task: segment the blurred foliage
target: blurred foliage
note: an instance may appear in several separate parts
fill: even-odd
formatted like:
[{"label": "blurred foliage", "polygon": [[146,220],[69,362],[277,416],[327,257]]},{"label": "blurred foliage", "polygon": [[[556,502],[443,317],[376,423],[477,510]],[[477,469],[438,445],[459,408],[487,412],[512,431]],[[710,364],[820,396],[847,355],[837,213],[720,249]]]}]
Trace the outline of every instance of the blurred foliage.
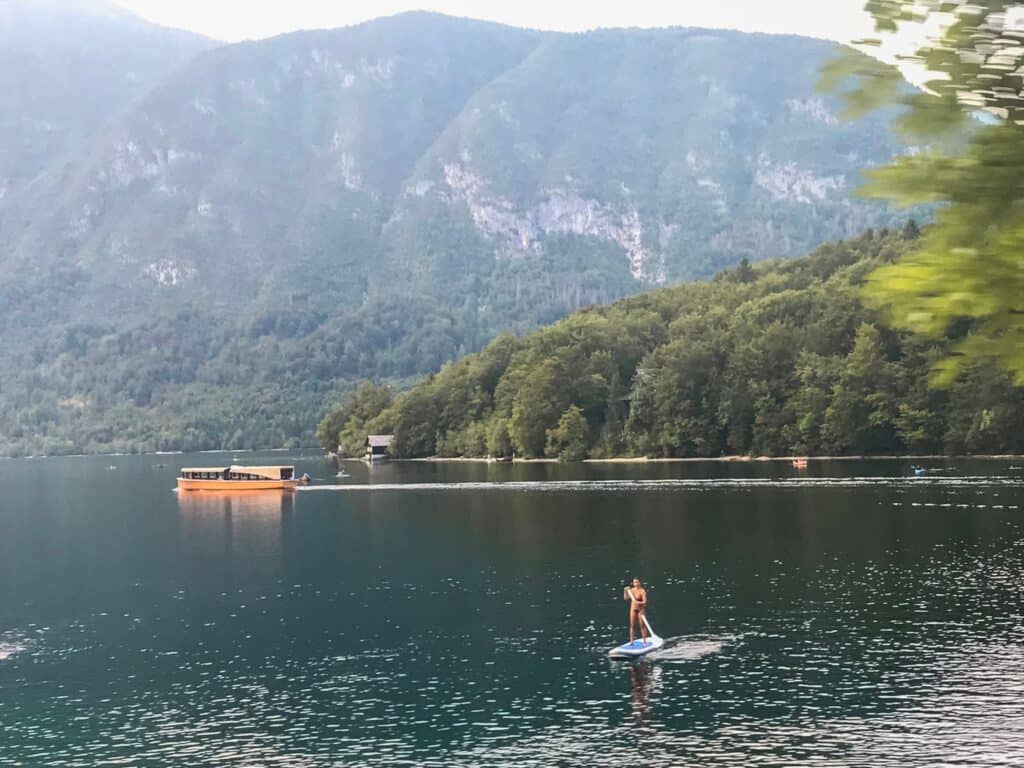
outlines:
[{"label": "blurred foliage", "polygon": [[362,407],[370,398],[355,395],[325,419],[319,432],[326,450],[353,451],[348,434],[395,433],[394,451],[400,456],[546,456],[564,459],[634,455],[666,457],[760,454],[996,453],[1024,451],[1024,389],[1015,388],[1004,370],[982,365],[966,366],[964,375],[943,392],[927,386],[931,367],[963,338],[934,340],[885,328],[861,301],[866,276],[915,252],[920,231],[910,222],[899,232],[869,232],[855,240],[824,246],[811,256],[790,262],[744,264],[720,274],[715,280],[653,291],[605,307],[584,310],[525,337],[501,336],[481,352],[456,361],[388,403],[381,397],[372,413]]},{"label": "blurred foliage", "polygon": [[974,362],[994,360],[1011,372],[1017,385],[1024,383],[1024,154],[1024,4],[1002,0],[913,0],[873,0],[866,5],[875,18],[879,38],[860,42],[885,50],[909,33],[925,34],[925,41],[915,53],[904,57],[904,66],[923,67],[929,75],[922,91],[907,90],[896,68],[852,52],[824,68],[821,83],[826,89],[841,91],[847,102],[847,116],[854,117],[884,105],[902,108],[896,124],[909,140],[923,143],[918,149],[883,168],[869,172],[864,194],[903,205],[938,204],[937,220],[926,231],[919,248],[872,274],[866,294],[871,305],[882,309],[891,324],[939,339],[955,329],[960,337],[935,364],[934,383],[947,387]]}]

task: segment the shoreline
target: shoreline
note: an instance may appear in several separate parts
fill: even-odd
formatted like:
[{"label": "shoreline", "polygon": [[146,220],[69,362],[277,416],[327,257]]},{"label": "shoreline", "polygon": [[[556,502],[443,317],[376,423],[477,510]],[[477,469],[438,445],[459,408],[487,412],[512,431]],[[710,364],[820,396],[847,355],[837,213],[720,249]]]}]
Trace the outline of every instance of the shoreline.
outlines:
[{"label": "shoreline", "polygon": [[[685,457],[673,458],[651,457],[620,457],[587,459],[577,462],[561,462],[556,458],[526,458],[498,459],[486,457],[447,457],[435,456],[403,459],[389,458],[387,462],[420,463],[567,464],[663,464],[707,462],[728,463],[754,463],[791,462],[798,458],[810,461],[853,461],[876,460],[892,461],[939,460],[1024,460],[1024,454],[883,454],[877,455],[859,454],[855,455],[758,456],[732,455],[713,457]],[[211,449],[196,451],[186,451],[87,453],[19,456],[2,456],[0,460],[19,461],[53,458],[126,457],[165,457],[185,455],[225,453],[260,453],[300,451],[303,449],[275,448],[261,449]],[[304,458],[319,458],[326,461],[366,463],[362,457],[342,457],[332,454],[317,453]]]},{"label": "shoreline", "polygon": [[[391,463],[473,463],[506,464],[666,464],[708,462],[749,464],[750,463],[791,462],[797,458],[821,462],[878,460],[887,461],[946,460],[999,460],[1024,459],[1024,454],[962,454],[954,455],[934,454],[874,455],[766,456],[733,455],[717,457],[693,457],[675,458],[623,457],[592,459],[585,459],[579,462],[562,462],[553,458],[528,458],[498,459],[482,457],[442,457],[438,456],[402,459],[386,459]],[[339,462],[365,462],[362,458],[328,457]]]}]

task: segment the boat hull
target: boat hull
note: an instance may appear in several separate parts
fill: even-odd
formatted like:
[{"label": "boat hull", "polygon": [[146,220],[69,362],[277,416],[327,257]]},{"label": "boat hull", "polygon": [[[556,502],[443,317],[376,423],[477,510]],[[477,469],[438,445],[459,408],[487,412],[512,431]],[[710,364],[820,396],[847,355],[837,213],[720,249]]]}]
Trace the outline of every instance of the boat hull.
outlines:
[{"label": "boat hull", "polygon": [[177,478],[177,486],[180,491],[254,491],[277,490],[288,490],[295,489],[298,484],[297,480],[208,480]]}]

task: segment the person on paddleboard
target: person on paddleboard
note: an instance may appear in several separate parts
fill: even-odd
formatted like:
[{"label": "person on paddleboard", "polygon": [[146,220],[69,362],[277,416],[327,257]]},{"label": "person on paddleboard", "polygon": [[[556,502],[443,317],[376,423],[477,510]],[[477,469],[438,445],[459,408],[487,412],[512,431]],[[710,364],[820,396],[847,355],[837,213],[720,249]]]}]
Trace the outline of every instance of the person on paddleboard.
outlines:
[{"label": "person on paddleboard", "polygon": [[631,586],[624,586],[623,599],[631,601],[629,611],[630,633],[630,643],[635,642],[637,627],[640,631],[642,642],[647,643],[647,629],[644,621],[645,611],[647,604],[647,594],[639,578],[634,578]]}]

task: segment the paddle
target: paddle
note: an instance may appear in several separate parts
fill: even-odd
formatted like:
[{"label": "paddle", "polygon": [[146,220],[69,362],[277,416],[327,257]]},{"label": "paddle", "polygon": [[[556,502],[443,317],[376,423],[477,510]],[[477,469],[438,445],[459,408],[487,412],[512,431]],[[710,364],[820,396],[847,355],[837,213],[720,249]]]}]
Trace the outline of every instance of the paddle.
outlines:
[{"label": "paddle", "polygon": [[650,638],[656,638],[658,637],[651,626],[646,616],[642,614],[641,618],[648,631]]}]

